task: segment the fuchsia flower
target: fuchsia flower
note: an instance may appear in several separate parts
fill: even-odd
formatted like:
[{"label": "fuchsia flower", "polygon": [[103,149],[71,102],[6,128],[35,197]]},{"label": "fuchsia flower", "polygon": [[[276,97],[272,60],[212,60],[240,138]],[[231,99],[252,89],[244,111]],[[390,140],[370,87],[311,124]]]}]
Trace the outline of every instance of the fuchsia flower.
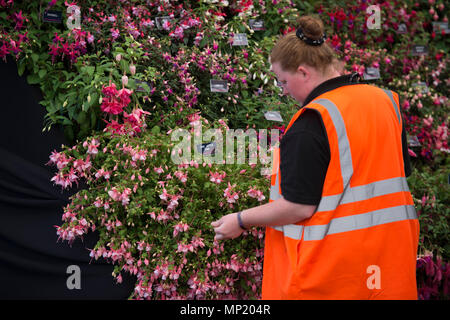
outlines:
[{"label": "fuchsia flower", "polygon": [[114,40],[118,38],[120,34],[118,29],[111,28],[110,30],[111,34],[111,35],[113,39]]},{"label": "fuchsia flower", "polygon": [[210,181],[217,184],[220,184],[226,176],[226,173],[214,172],[216,173],[214,173],[210,171],[209,173],[210,177]]},{"label": "fuchsia flower", "polygon": [[181,222],[174,226],[173,237],[175,237],[177,236],[179,232],[184,232],[189,230],[189,225],[185,223]]},{"label": "fuchsia flower", "polygon": [[99,146],[100,145],[98,140],[97,139],[93,139],[88,143],[86,140],[83,144],[83,147],[86,148],[88,148],[87,153],[90,154],[94,155],[98,153],[98,149],[97,149]]},{"label": "fuchsia flower", "polygon": [[230,207],[233,207],[232,204],[237,202],[236,201],[238,198],[239,200],[239,192],[233,192],[233,188],[237,185],[235,183],[232,187],[229,181],[228,183],[228,187],[224,190],[224,197],[226,197],[227,201],[230,205]]},{"label": "fuchsia flower", "polygon": [[247,194],[251,197],[254,198],[255,198],[259,201],[262,201],[266,198],[265,197],[261,191],[256,189],[252,187],[248,190]]},{"label": "fuchsia flower", "polygon": [[121,201],[123,206],[129,205],[128,204],[130,200],[128,196],[132,194],[130,193],[132,192],[130,188],[125,188],[123,192],[121,194],[114,186],[112,189],[108,191],[108,195],[115,201]]}]

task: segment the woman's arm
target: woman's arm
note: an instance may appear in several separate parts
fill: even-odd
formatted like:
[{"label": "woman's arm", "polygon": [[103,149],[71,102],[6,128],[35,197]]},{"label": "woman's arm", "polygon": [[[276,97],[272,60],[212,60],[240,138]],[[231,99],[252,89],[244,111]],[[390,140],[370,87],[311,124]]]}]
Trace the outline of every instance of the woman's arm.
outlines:
[{"label": "woman's arm", "polygon": [[[244,210],[241,215],[242,222],[245,228],[256,226],[275,226],[291,224],[310,218],[318,207],[315,205],[307,205],[299,204],[288,201],[283,198],[277,200],[254,208]],[[229,239],[233,239],[239,236],[244,231],[239,226],[236,212],[225,216],[211,224],[213,227],[216,233],[215,239],[220,240]]]}]

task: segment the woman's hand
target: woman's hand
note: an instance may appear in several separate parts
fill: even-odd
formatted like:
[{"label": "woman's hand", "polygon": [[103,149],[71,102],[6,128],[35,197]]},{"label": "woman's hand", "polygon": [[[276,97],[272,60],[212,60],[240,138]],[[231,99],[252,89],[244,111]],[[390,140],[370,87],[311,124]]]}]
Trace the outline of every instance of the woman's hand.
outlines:
[{"label": "woman's hand", "polygon": [[224,216],[218,220],[211,223],[212,228],[213,227],[216,234],[215,236],[215,240],[233,239],[241,235],[244,230],[240,228],[237,217],[237,213],[233,213]]}]

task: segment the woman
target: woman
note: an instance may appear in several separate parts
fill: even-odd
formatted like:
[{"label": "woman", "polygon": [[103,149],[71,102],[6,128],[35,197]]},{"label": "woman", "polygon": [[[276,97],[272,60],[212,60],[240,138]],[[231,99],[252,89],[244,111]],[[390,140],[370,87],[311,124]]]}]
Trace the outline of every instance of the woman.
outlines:
[{"label": "woman", "polygon": [[280,149],[275,150],[269,203],[225,216],[212,223],[218,240],[238,237],[244,230],[252,226],[266,226],[266,232],[262,295],[262,299],[417,299],[415,268],[419,231],[419,226],[411,195],[407,186],[405,171],[409,171],[405,154],[405,137],[400,114],[398,97],[396,93],[358,82],[355,75],[340,76],[336,68],[332,49],[326,44],[323,23],[310,15],[299,18],[297,31],[286,35],[278,41],[271,54],[272,69],[283,86],[284,93],[288,94],[304,105],[291,120],[280,144]]}]

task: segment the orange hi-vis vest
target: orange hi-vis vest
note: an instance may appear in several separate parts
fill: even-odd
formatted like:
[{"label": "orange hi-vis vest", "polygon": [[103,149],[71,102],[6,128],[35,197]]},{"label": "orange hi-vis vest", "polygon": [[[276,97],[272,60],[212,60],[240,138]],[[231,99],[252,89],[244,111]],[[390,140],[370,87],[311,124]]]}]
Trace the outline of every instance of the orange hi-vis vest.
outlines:
[{"label": "orange hi-vis vest", "polygon": [[[416,259],[419,236],[419,225],[412,197],[405,177],[401,138],[402,126],[398,94],[366,84],[356,84],[341,87],[322,94],[296,113],[289,123],[287,131],[306,108],[317,110],[321,115],[328,138],[331,156],[324,183],[321,201],[312,217],[294,224],[266,228],[262,292],[262,299],[417,299],[416,272]],[[274,152],[269,203],[282,197],[279,168],[280,152],[278,148]]]}]

